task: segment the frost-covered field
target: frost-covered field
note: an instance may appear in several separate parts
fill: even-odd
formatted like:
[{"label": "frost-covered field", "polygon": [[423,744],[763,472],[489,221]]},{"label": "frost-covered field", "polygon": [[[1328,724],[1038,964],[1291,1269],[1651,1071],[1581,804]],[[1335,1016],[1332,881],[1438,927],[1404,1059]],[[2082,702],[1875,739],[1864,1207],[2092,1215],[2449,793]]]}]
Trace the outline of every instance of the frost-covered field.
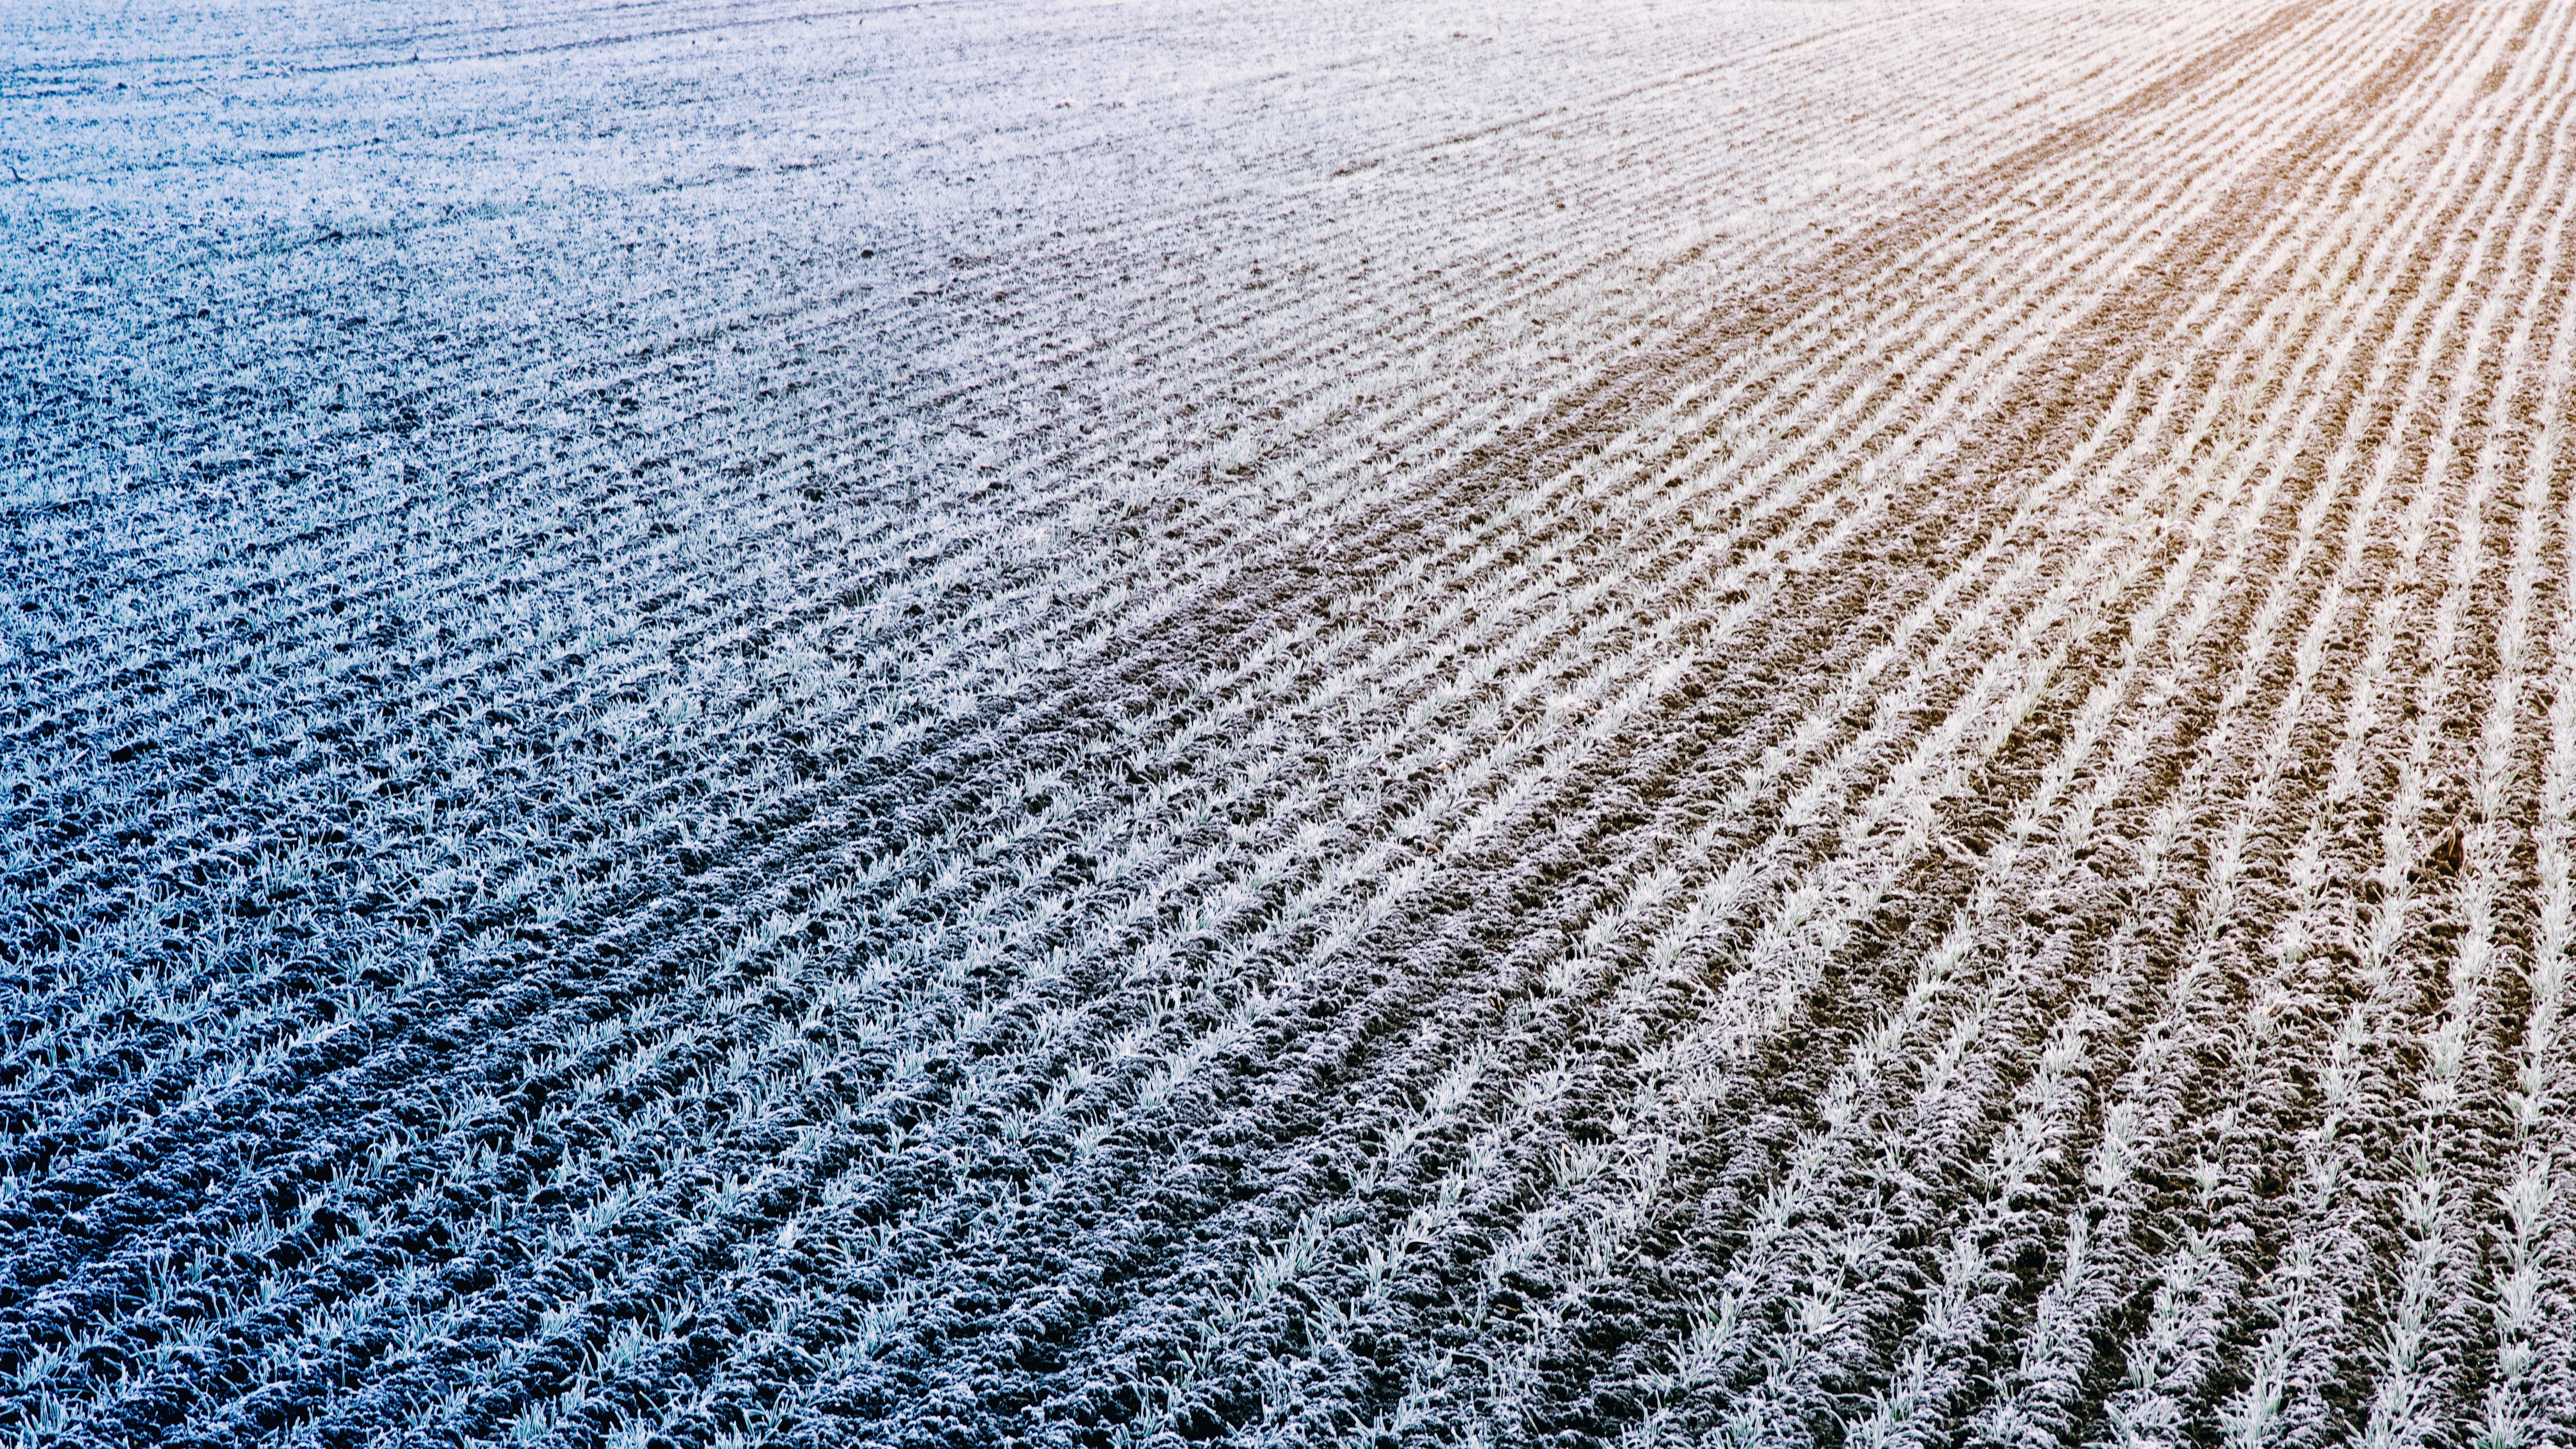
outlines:
[{"label": "frost-covered field", "polygon": [[40,7],[0,20],[0,1431],[28,1444],[1558,1445],[2563,1444],[2576,1440],[2576,432],[2576,4],[2565,0],[1135,1],[1083,4]]}]

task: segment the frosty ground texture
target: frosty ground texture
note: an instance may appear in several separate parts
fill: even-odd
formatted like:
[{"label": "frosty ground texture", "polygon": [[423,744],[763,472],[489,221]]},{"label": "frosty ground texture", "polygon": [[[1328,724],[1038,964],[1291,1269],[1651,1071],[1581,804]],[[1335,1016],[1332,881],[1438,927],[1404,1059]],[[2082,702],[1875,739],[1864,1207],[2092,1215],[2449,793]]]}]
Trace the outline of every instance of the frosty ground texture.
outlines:
[{"label": "frosty ground texture", "polygon": [[2576,2],[2381,0],[1617,0],[1508,8],[1434,0],[270,9],[13,8],[0,45],[0,1431],[28,1444],[1549,1445],[2539,1445],[2576,1439],[2576,572]]}]

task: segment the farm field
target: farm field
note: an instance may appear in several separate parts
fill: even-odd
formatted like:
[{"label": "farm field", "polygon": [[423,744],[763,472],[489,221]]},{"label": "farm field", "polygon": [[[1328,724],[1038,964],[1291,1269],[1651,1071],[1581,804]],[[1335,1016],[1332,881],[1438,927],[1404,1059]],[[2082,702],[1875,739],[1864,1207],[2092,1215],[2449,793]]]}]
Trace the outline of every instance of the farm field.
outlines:
[{"label": "farm field", "polygon": [[0,8],[0,1434],[25,1445],[1116,1446],[2564,1445],[2576,1442],[2576,397],[2576,4],[2568,0],[1725,0],[742,4],[40,6]]}]

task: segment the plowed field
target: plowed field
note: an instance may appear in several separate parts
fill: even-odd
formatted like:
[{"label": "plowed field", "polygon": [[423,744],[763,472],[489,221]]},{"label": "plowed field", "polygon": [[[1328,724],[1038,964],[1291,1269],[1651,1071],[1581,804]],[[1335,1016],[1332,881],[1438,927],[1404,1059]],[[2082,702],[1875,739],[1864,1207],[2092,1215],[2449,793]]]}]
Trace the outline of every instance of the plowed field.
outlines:
[{"label": "plowed field", "polygon": [[1716,1445],[2535,1445],[2576,1443],[2576,308],[2576,4],[2565,0],[1600,0],[1586,5],[1314,0],[263,8],[218,2],[0,14],[0,1330],[0,1430],[29,1445]]}]

